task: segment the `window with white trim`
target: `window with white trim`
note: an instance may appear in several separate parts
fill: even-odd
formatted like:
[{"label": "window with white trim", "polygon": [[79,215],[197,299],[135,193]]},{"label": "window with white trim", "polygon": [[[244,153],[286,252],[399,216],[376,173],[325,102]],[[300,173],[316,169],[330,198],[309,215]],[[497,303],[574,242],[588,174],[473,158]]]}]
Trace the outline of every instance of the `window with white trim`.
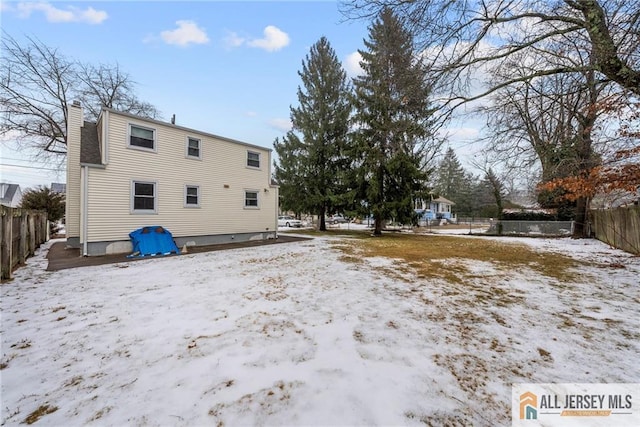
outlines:
[{"label": "window with white trim", "polygon": [[157,210],[157,202],[156,200],[157,196],[156,192],[157,186],[155,182],[132,181],[132,190],[131,199],[132,212],[141,213],[155,213]]},{"label": "window with white trim", "polygon": [[200,159],[201,157],[201,140],[196,138],[191,137],[187,137],[187,148],[186,146],[187,153],[187,157]]},{"label": "window with white trim", "polygon": [[185,185],[185,207],[199,207],[200,203],[199,192],[199,186],[189,185]]},{"label": "window with white trim", "polygon": [[136,148],[148,150],[155,151],[156,147],[155,142],[155,129],[143,127],[138,125],[130,124],[129,127],[129,147]]},{"label": "window with white trim", "polygon": [[245,202],[244,207],[246,208],[250,208],[255,209],[259,208],[259,203],[258,196],[259,192],[255,190],[246,190],[245,193]]},{"label": "window with white trim", "polygon": [[260,167],[260,153],[251,151],[247,151],[247,167],[258,168]]}]

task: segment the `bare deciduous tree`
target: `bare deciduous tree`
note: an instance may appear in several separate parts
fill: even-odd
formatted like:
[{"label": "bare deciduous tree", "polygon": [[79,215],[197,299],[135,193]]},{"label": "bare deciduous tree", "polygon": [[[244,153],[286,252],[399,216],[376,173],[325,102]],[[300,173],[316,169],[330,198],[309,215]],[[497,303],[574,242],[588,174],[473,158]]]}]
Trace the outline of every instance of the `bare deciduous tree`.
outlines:
[{"label": "bare deciduous tree", "polygon": [[[431,59],[434,71],[439,72],[443,86],[453,91],[453,105],[481,97],[515,82],[527,81],[539,76],[593,71],[598,81],[605,80],[612,81],[636,95],[640,95],[640,10],[636,2],[625,0],[563,0],[559,1],[537,0],[466,0],[460,1],[438,0],[348,0],[343,3],[343,11],[350,17],[373,17],[379,10],[388,7],[405,19],[412,30],[422,40],[425,57]],[[471,95],[463,90],[468,87],[470,77],[482,66],[499,67],[516,57],[529,59],[528,73],[490,82],[487,89]],[[590,63],[574,63],[571,48],[589,51],[593,58]],[[570,50],[555,48],[559,44]]]},{"label": "bare deciduous tree", "polygon": [[[606,138],[598,129],[598,124],[605,115],[612,100],[620,98],[621,94],[612,90],[612,84],[596,81],[593,71],[588,70],[581,76],[577,74],[551,75],[503,88],[494,95],[492,105],[483,109],[488,113],[491,132],[489,149],[510,163],[530,164],[538,162],[542,171],[542,183],[555,179],[581,174],[599,164],[600,158],[596,144],[605,142]],[[587,200],[578,199],[575,209],[576,237],[582,233],[582,227],[586,220]],[[514,66],[509,72],[513,75],[522,75],[522,68]]]},{"label": "bare deciduous tree", "polygon": [[135,82],[117,66],[84,64],[66,57],[59,50],[46,45],[38,39],[27,38],[27,43],[22,44],[3,32],[2,43],[2,61],[0,65],[0,134],[16,137],[23,146],[51,154],[66,155],[66,124],[68,103],[77,99],[85,106],[88,120],[96,120],[102,106],[155,119],[159,114],[154,106],[137,98],[134,92]]}]

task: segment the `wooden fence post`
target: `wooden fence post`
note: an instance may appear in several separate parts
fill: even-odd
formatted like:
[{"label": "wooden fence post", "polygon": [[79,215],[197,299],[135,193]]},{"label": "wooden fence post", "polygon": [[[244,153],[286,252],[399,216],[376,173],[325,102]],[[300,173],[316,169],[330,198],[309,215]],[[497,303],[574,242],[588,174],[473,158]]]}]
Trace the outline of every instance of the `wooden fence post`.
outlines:
[{"label": "wooden fence post", "polygon": [[17,262],[20,264],[24,264],[28,255],[29,251],[29,246],[27,238],[27,225],[28,213],[22,210],[17,210],[20,214],[20,227],[19,231],[20,233],[20,237],[18,247]]},{"label": "wooden fence post", "polygon": [[12,261],[12,243],[13,237],[12,233],[13,215],[12,209],[2,206],[1,207],[1,231],[2,233],[0,245],[2,248],[0,255],[1,273],[0,275],[2,280],[11,279]]},{"label": "wooden fence post", "polygon": [[29,239],[29,256],[33,255],[34,254],[36,249],[39,244],[40,243],[36,241],[35,226],[35,221],[34,214],[30,213],[28,216]]}]

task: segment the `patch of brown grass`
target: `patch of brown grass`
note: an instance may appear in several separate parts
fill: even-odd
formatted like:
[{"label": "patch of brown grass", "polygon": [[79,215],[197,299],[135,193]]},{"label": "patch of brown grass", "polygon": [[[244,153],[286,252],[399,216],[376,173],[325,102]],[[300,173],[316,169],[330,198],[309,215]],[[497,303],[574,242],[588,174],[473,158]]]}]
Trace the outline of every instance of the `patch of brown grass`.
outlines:
[{"label": "patch of brown grass", "polygon": [[341,236],[347,236],[358,239],[365,239],[369,238],[371,234],[371,230],[362,230],[360,229],[356,230],[334,229],[330,229],[322,232],[315,229],[307,229],[303,230],[295,231],[295,234],[299,234],[306,235],[313,237],[328,236],[340,237]]},{"label": "patch of brown grass", "polygon": [[32,424],[36,422],[43,416],[54,412],[58,410],[58,407],[52,406],[46,404],[42,405],[30,414],[23,422],[27,424]]},{"label": "patch of brown grass", "polygon": [[561,254],[537,251],[525,245],[481,238],[474,238],[451,236],[395,234],[372,237],[360,232],[360,239],[332,245],[351,256],[358,255],[369,257],[385,257],[400,260],[407,265],[420,277],[436,277],[452,283],[460,283],[482,276],[472,273],[461,261],[466,260],[487,262],[504,271],[516,270],[520,271],[524,268],[528,268],[545,276],[556,279],[561,282],[573,281],[577,279],[577,275],[572,269],[580,265],[577,261]]}]

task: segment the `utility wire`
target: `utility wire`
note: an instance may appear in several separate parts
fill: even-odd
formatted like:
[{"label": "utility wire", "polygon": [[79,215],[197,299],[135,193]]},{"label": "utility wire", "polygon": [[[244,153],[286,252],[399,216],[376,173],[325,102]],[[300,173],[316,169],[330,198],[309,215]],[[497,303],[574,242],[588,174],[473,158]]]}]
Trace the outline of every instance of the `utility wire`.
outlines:
[{"label": "utility wire", "polygon": [[0,166],[7,166],[23,168],[32,169],[44,170],[57,171],[62,172],[63,170],[64,169],[56,168],[49,168],[32,166],[20,165],[16,164],[0,163]]}]

